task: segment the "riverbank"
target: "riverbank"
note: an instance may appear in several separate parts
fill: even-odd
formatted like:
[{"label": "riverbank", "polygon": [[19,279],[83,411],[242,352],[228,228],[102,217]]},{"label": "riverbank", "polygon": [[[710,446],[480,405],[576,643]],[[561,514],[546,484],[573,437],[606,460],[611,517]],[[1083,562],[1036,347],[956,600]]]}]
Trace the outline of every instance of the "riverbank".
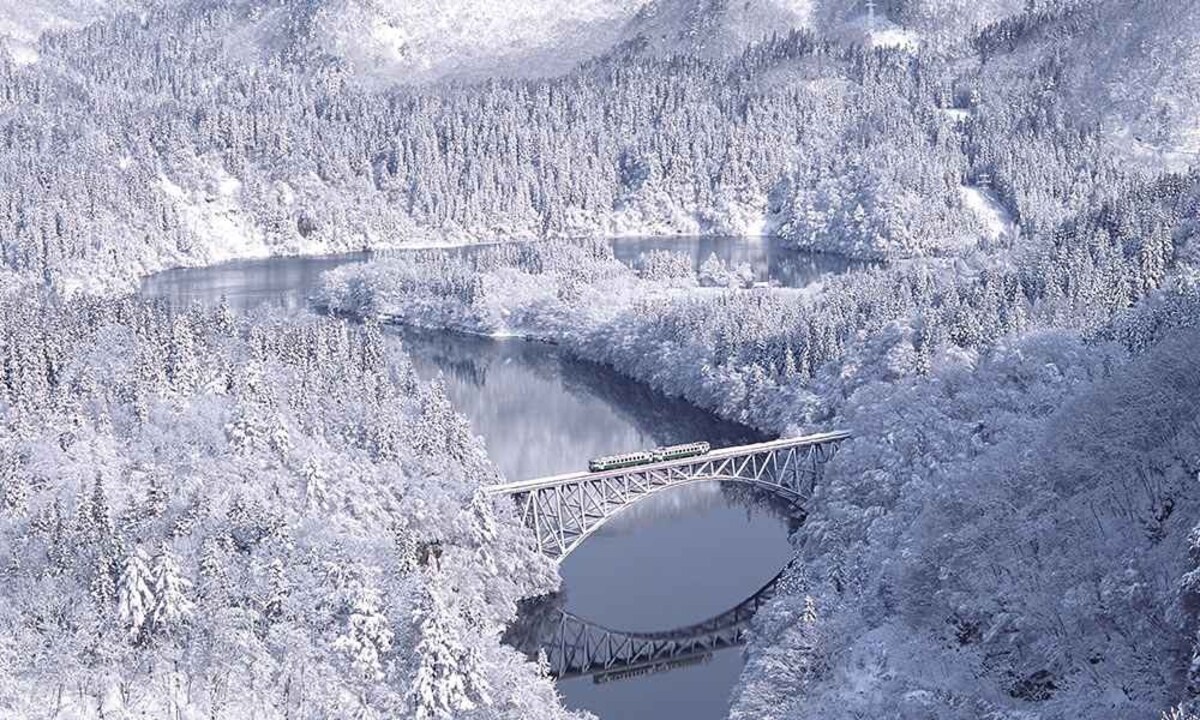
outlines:
[{"label": "riverbank", "polygon": [[[472,432],[482,437],[490,459],[503,477],[520,480],[585,468],[587,458],[638,448],[672,444],[702,438],[719,447],[765,440],[748,428],[722,421],[680,400],[672,400],[603,366],[573,359],[565,349],[543,343],[397,328],[380,333],[385,343],[402,347],[420,377],[442,386],[454,409],[469,421]],[[730,609],[777,572],[790,555],[785,516],[768,499],[740,488],[704,484],[652,498],[622,512],[560,566],[566,610],[607,627],[655,630],[684,627]],[[322,272],[337,264],[362,262],[366,257],[355,255],[321,259],[293,259],[230,264],[205,270],[178,271],[155,277],[143,286],[143,294],[184,310],[195,305],[258,313],[266,306],[301,307]],[[587,678],[556,685],[568,708],[586,708],[604,717],[661,717],[663,707],[696,719],[718,720],[727,714],[729,696],[743,665],[740,649],[729,649],[703,665],[627,682],[595,685]],[[736,244],[681,241],[693,249],[693,266],[710,252],[752,260],[757,273],[794,279],[801,257],[764,255],[760,243],[749,240]],[[656,242],[622,241],[613,243],[620,254]],[[828,258],[816,258],[814,273],[832,264]]]},{"label": "riverbank", "polygon": [[[1188,571],[1187,541],[1196,513],[1164,513],[1162,508],[1196,508],[1193,424],[1200,408],[1167,388],[1198,387],[1196,341],[1185,329],[1200,310],[1197,275],[1185,262],[1163,288],[1130,310],[1104,303],[1104,287],[1075,287],[1068,296],[1029,295],[1027,279],[1015,284],[1001,271],[937,273],[913,264],[831,278],[818,292],[697,289],[694,277],[648,278],[619,267],[598,248],[557,249],[555,262],[536,253],[472,266],[421,260],[334,272],[321,300],[330,307],[386,318],[486,332],[519,329],[730,417],[782,433],[835,417],[857,434],[834,460],[795,541],[804,567],[764,613],[734,707],[735,718],[844,717],[902,706],[919,713],[926,702],[951,708],[952,718],[1016,711],[1027,702],[1048,702],[1047,707],[1084,708],[1101,718],[1156,714],[1180,697],[1193,620],[1180,616],[1177,579]],[[1139,386],[1147,399],[1132,422],[1157,428],[1152,433],[1125,434],[1120,423],[1093,423],[1132,401],[1117,390],[1124,384]],[[1118,684],[1134,690],[1115,705],[1104,690]],[[1167,669],[1137,663],[1141,656],[1177,659]],[[1104,597],[1139,598],[1127,604],[1091,600],[1097,591]],[[1097,431],[1090,439],[1070,429],[1080,423]],[[1079,601],[1047,616],[1063,596]],[[944,678],[924,672],[927,667],[946,667]],[[820,622],[796,622],[811,609]],[[1145,472],[1158,478],[1146,492]],[[1116,639],[1101,627],[1120,627]],[[1030,537],[1016,546],[1003,540]]]},{"label": "riverbank", "polygon": [[[803,288],[756,288],[736,271],[715,260],[694,272],[690,262],[669,252],[652,253],[637,270],[617,260],[606,241],[583,240],[508,246],[495,252],[468,256],[414,255],[335,270],[328,274],[314,300],[320,307],[352,316],[497,337],[515,336],[560,345],[577,356],[609,366],[668,395],[677,396],[731,420],[779,434],[802,417],[791,413],[796,404],[784,401],[755,405],[761,412],[751,412],[753,401],[765,399],[785,381],[793,382],[810,377],[830,348],[827,329],[815,329],[790,345],[774,341],[772,350],[779,358],[756,354],[751,335],[768,333],[773,319],[798,318],[838,277],[818,280]],[[720,326],[704,322],[718,304],[749,314],[759,308],[765,315],[736,329],[719,317]],[[718,346],[732,358],[746,358],[746,366],[714,362]],[[736,384],[744,388],[740,398],[729,389]],[[668,337],[663,337],[659,327],[669,324]]]}]

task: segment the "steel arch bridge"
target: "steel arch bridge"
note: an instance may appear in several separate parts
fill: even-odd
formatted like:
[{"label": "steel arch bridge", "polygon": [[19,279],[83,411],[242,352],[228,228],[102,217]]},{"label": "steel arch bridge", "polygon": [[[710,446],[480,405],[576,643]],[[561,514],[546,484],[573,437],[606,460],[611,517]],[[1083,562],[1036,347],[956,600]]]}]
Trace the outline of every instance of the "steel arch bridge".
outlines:
[{"label": "steel arch bridge", "polygon": [[696,482],[718,480],[746,483],[765,488],[798,505],[807,500],[821,476],[824,464],[832,457],[838,444],[851,436],[844,431],[770,441],[762,443],[718,449],[704,455],[599,472],[582,472],[484,487],[484,492],[494,496],[510,496],[516,500],[523,523],[533,531],[538,550],[561,561],[620,511],[646,497],[666,489]]},{"label": "steel arch bridge", "polygon": [[663,632],[639,632],[615,630],[580,618],[559,608],[539,624],[537,630],[508,638],[508,642],[532,658],[544,651],[550,674],[557,679],[592,676],[595,683],[626,679],[708,661],[716,651],[744,645],[750,622],[761,606],[773,597],[780,581],[786,571],[786,567],[753,595],[732,608],[699,623]]}]

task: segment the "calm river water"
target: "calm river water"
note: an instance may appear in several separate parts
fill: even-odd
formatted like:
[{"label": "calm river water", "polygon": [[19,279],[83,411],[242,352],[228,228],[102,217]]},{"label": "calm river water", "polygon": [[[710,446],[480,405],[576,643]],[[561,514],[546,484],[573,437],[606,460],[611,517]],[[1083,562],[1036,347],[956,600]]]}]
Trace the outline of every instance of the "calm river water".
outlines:
[{"label": "calm river water", "polygon": [[[705,439],[716,447],[765,439],[750,429],[724,421],[602,367],[567,357],[553,346],[514,339],[498,340],[401,329],[395,331],[425,378],[442,374],[452,401],[486,443],[493,460],[508,479],[517,480],[583,469],[589,457],[663,444]],[[787,521],[769,501],[711,483],[670,491],[638,503],[578,548],[562,565],[565,609],[608,628],[641,631],[668,630],[702,621],[738,604],[776,574],[790,557]],[[739,649],[718,652],[705,662],[665,672],[598,684],[585,677],[559,683],[568,706],[590,710],[606,720],[698,720],[723,718],[743,663]],[[302,311],[322,272],[342,264],[368,260],[365,254],[309,258],[283,258],[237,262],[208,268],[171,270],[145,279],[141,293],[181,304],[218,302],[225,296],[232,308],[243,310],[266,305]],[[732,264],[749,263],[758,280],[798,287],[849,267],[837,257],[791,252],[769,241],[749,238],[687,239],[614,239],[617,257],[629,263],[649,248],[689,251],[696,267],[713,253]]]}]

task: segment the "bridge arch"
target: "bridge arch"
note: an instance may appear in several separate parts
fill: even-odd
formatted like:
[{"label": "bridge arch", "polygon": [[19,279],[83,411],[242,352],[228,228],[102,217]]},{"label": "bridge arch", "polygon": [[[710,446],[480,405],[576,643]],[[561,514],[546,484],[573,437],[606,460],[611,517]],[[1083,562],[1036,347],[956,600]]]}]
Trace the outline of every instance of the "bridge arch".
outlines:
[{"label": "bridge arch", "polygon": [[808,498],[839,443],[850,437],[849,432],[834,432],[715,450],[705,455],[594,473],[583,472],[487,487],[485,491],[492,495],[512,497],[516,502],[524,524],[532,530],[537,549],[560,561],[618,513],[643,499],[667,489],[704,481],[726,481],[758,486],[800,505]]},{"label": "bridge arch", "polygon": [[598,532],[610,522],[619,517],[626,511],[644,500],[664,492],[702,483],[715,482],[730,482],[766,490],[795,505],[800,505],[805,498],[797,494],[792,493],[778,486],[763,482],[733,476],[717,475],[709,477],[694,477],[671,484],[655,485],[631,499],[613,508],[607,515],[590,523],[563,548],[560,555],[556,556],[560,563],[588,539]]}]

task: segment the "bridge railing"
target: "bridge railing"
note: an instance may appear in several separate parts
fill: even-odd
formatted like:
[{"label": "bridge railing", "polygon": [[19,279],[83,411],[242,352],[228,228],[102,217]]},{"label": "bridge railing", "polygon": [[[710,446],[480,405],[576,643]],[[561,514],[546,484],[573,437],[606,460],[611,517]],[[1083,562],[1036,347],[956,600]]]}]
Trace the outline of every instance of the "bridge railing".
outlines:
[{"label": "bridge railing", "polygon": [[853,437],[848,430],[824,433],[792,438],[786,438],[746,445],[714,449],[703,455],[597,472],[582,471],[507,483],[485,486],[482,491],[494,495],[511,495],[553,486],[576,483],[582,480],[598,480],[621,477],[633,473],[689,466],[707,460],[737,457],[789,448],[837,443]]}]

